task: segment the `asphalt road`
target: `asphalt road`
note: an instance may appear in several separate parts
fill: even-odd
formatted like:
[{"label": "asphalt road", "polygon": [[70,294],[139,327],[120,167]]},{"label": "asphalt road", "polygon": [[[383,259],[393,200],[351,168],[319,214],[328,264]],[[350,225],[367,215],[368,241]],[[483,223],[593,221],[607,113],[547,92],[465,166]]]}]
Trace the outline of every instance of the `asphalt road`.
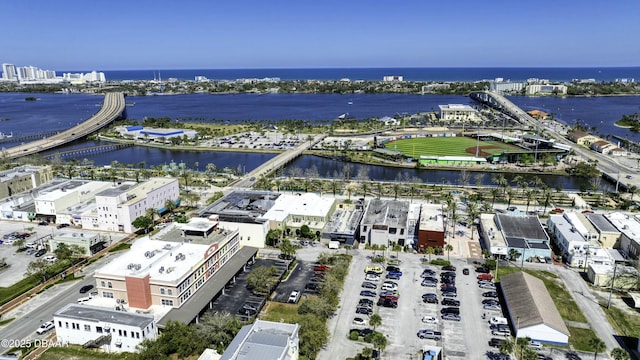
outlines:
[{"label": "asphalt road", "polygon": [[[79,294],[79,289],[83,286],[89,284],[95,285],[95,281],[92,275],[96,268],[100,267],[110,260],[112,255],[108,255],[86,267],[83,273],[85,276],[82,280],[64,283],[48,289],[42,293],[37,295],[28,302],[13,311],[6,314],[3,319],[15,318],[15,320],[0,328],[0,339],[15,339],[19,341],[33,339],[38,339],[45,338],[49,333],[38,335],[35,332],[41,323],[52,320],[54,313],[68,303],[76,303],[78,298],[86,295]],[[0,353],[6,352],[8,348],[0,344]]]}]

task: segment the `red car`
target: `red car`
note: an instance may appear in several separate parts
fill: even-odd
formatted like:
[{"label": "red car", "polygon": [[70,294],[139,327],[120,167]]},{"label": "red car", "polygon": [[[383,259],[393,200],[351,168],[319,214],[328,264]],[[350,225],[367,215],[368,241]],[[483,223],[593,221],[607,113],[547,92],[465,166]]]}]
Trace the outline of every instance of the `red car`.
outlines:
[{"label": "red car", "polygon": [[551,212],[556,213],[562,213],[565,211],[562,209],[557,208],[552,210],[551,211]]},{"label": "red car", "polygon": [[477,277],[478,280],[482,280],[491,281],[493,278],[492,274],[488,273],[484,273],[482,274],[478,274]]},{"label": "red car", "polygon": [[327,265],[323,264],[321,264],[314,267],[314,271],[326,271],[330,269]]}]

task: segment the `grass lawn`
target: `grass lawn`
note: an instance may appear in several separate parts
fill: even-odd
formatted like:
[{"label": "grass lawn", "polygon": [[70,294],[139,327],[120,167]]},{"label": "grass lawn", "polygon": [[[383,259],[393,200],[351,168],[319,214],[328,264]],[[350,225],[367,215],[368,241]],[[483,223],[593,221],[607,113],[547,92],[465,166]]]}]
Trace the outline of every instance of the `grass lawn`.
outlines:
[{"label": "grass lawn", "polygon": [[267,308],[266,315],[261,316],[261,320],[271,321],[278,322],[282,321],[286,323],[296,323],[298,316],[298,304],[287,304],[275,302],[267,302]]},{"label": "grass lawn", "polygon": [[588,342],[593,338],[596,337],[595,333],[590,329],[577,328],[573,327],[568,327],[570,334],[569,341],[570,345],[572,345],[575,350],[586,351],[593,351],[591,347]]},{"label": "grass lawn", "polygon": [[[478,145],[482,152],[492,154],[498,154],[505,150],[514,149],[520,149],[514,146],[495,141],[478,141],[469,137],[428,137],[426,138],[416,138],[399,140],[385,144],[387,149],[400,151],[408,156],[416,158],[422,155],[429,156],[475,156],[475,149]],[[472,153],[466,151],[467,148],[474,148]]]},{"label": "grass lawn", "polygon": [[621,335],[636,338],[640,336],[640,316],[636,315],[632,315],[614,306],[612,306],[607,310],[605,305],[603,309],[608,318],[610,323],[615,330]]},{"label": "grass lawn", "polygon": [[44,360],[66,360],[70,359],[79,360],[106,359],[121,360],[134,359],[136,358],[135,354],[129,353],[124,353],[120,354],[116,353],[106,353],[85,349],[79,346],[69,346],[65,347],[51,347],[40,356],[39,359]]},{"label": "grass lawn", "polygon": [[[544,271],[524,270],[525,272],[542,280],[562,318],[565,320],[586,323],[587,321],[585,317],[571,296],[565,289],[562,283],[557,281],[557,275]],[[515,267],[499,267],[499,278],[504,275],[520,271],[520,269]]]}]

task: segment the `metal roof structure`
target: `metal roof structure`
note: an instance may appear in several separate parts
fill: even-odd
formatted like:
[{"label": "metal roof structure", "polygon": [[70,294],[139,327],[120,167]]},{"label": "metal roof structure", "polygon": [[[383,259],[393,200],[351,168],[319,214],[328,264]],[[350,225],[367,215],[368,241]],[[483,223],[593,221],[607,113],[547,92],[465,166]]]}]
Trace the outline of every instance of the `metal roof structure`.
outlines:
[{"label": "metal roof structure", "polygon": [[371,199],[365,212],[362,222],[362,224],[370,224],[374,225],[378,224],[382,224],[399,227],[406,227],[409,207],[409,202],[396,200],[391,200]]},{"label": "metal roof structure", "polygon": [[496,217],[496,223],[506,238],[523,238],[529,241],[549,241],[548,235],[543,228],[537,216],[531,215],[497,214]]},{"label": "metal roof structure", "polygon": [[297,342],[298,337],[299,325],[259,320],[255,320],[254,324],[244,326],[239,332],[230,344],[222,356],[220,360],[242,360],[265,359],[275,360],[284,359],[289,359],[288,349],[291,342]]},{"label": "metal roof structure", "polygon": [[585,214],[586,218],[595,226],[598,231],[603,232],[608,232],[619,233],[619,230],[610,222],[607,219],[603,214]]},{"label": "metal roof structure", "polygon": [[92,306],[87,305],[70,303],[54,313],[54,317],[56,316],[71,319],[124,325],[132,326],[144,328],[155,320],[153,315],[140,314],[113,310],[108,308]]},{"label": "metal roof structure", "polygon": [[508,309],[509,314],[513,322],[516,333],[521,329],[540,325],[544,325],[567,336],[570,336],[569,330],[564,322],[542,280],[535,277],[524,272],[518,272],[506,275],[500,277],[500,284]]},{"label": "metal roof structure", "polygon": [[276,201],[281,195],[280,193],[265,191],[233,191],[205,208],[197,214],[201,217],[206,217],[217,214],[219,221],[247,223],[262,223],[266,220],[261,217],[273,207]]}]

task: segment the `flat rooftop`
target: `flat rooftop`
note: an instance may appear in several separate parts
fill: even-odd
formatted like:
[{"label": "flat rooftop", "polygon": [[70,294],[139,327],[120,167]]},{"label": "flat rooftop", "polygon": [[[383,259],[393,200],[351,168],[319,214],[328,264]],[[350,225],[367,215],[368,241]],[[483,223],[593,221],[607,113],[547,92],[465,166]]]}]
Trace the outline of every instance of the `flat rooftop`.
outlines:
[{"label": "flat rooftop", "polygon": [[325,233],[353,234],[355,233],[359,225],[363,215],[362,209],[337,209],[332,216],[330,220],[325,229]]},{"label": "flat rooftop", "polygon": [[556,228],[562,235],[568,243],[573,242],[582,242],[586,243],[587,241],[583,236],[579,230],[570,223],[564,215],[557,214],[559,215],[549,215],[549,221],[553,223]]},{"label": "flat rooftop", "polygon": [[22,177],[26,175],[36,174],[47,167],[25,165],[21,166],[15,168],[3,171],[0,172],[0,182],[10,181],[16,178]]},{"label": "flat rooftop", "polygon": [[145,198],[149,192],[156,190],[169,184],[178,181],[176,178],[166,178],[154,177],[129,189],[127,192],[127,199],[129,200],[122,205],[129,205],[137,202],[141,199]]},{"label": "flat rooftop", "polygon": [[362,221],[363,224],[385,224],[389,226],[403,227],[406,226],[409,207],[409,203],[405,201],[373,199],[369,202]]},{"label": "flat rooftop", "polygon": [[327,216],[332,207],[335,202],[335,198],[331,197],[322,197],[313,193],[301,193],[294,195],[282,195],[276,200],[274,205],[268,212],[264,214],[264,218],[272,220],[280,221],[288,215],[307,217],[323,217]]},{"label": "flat rooftop", "polygon": [[515,238],[520,237],[529,240],[548,241],[549,239],[537,216],[533,215],[511,214],[496,214],[496,223],[500,228],[506,238],[513,237]]},{"label": "flat rooftop", "polygon": [[71,191],[90,182],[89,180],[80,180],[75,179],[71,180],[68,180],[58,184],[37,190],[37,195],[34,190],[34,196],[39,200],[54,200],[59,198],[60,194],[71,190]]},{"label": "flat rooftop", "polygon": [[141,328],[144,328],[153,322],[154,318],[152,315],[140,314],[113,310],[106,308],[72,303],[66,305],[58,311],[54,313],[54,317],[56,316],[86,321],[133,326]]},{"label": "flat rooftop", "polygon": [[619,233],[620,231],[602,214],[585,214],[586,218],[595,226],[598,231],[603,232],[608,232]]},{"label": "flat rooftop", "polygon": [[194,267],[204,260],[207,252],[213,246],[217,246],[223,240],[237,233],[237,229],[233,230],[219,229],[213,237],[205,238],[199,243],[192,242],[181,237],[164,240],[157,240],[146,237],[136,240],[128,251],[117,257],[101,268],[96,270],[94,277],[114,277],[123,278],[128,276],[135,277],[142,277],[149,275],[152,282],[169,282],[174,283],[181,279],[187,274],[191,272]]},{"label": "flat rooftop", "polygon": [[426,204],[422,206],[421,210],[420,219],[419,230],[444,231],[443,221],[442,206],[434,204]]},{"label": "flat rooftop", "polygon": [[131,188],[136,185],[136,183],[130,182],[126,182],[108,189],[102,191],[96,194],[96,196],[115,197],[121,194],[126,192]]},{"label": "flat rooftop", "polygon": [[626,236],[634,241],[640,241],[640,224],[634,216],[630,214],[618,212],[605,215],[605,216],[618,231],[625,234]]},{"label": "flat rooftop", "polygon": [[256,223],[261,223],[266,220],[260,218],[274,206],[275,202],[281,194],[267,191],[233,191],[202,210],[197,214],[201,217],[208,217],[212,215],[217,215],[219,220],[227,222]]}]

